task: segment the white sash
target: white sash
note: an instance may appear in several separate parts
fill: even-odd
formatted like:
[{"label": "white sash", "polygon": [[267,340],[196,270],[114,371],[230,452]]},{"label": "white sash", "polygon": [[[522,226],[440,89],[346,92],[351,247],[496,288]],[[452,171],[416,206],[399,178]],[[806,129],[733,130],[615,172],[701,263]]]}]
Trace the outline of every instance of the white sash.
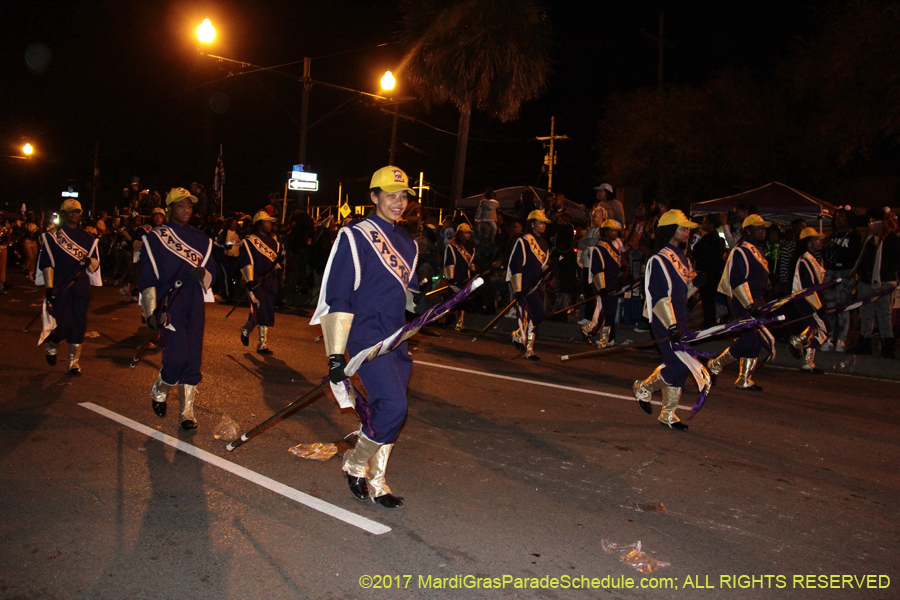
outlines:
[{"label": "white sash", "polygon": [[262,254],[272,262],[277,262],[278,256],[277,252],[272,250],[265,242],[255,235],[249,235],[246,239]]},{"label": "white sash", "polygon": [[[211,239],[204,255],[182,240],[168,227],[163,225],[153,229],[151,233],[155,234],[160,240],[164,248],[194,267],[205,267],[211,254],[213,244]],[[216,301],[207,281],[212,278],[207,273],[201,286],[204,291],[204,302],[211,303]],[[147,246],[149,256],[157,276],[159,277],[158,269],[149,247]]]},{"label": "white sash", "polygon": [[397,280],[406,291],[414,275],[413,269],[415,264],[411,267],[394,248],[385,234],[375,222],[368,220],[364,220],[353,227],[363,234],[364,239],[369,243],[384,266]]},{"label": "white sash", "polygon": [[535,237],[531,234],[526,234],[522,237],[527,241],[532,252],[541,264],[542,268],[546,267],[549,257],[549,253],[542,250]]}]

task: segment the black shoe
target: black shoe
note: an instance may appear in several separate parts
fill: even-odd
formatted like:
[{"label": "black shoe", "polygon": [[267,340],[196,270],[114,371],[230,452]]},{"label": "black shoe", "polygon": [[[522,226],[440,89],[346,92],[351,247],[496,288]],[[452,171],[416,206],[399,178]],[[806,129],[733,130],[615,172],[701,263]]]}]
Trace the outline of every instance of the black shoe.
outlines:
[{"label": "black shoe", "polygon": [[158,402],[151,399],[153,412],[160,417],[165,417],[167,410],[166,411],[167,403],[165,402]]},{"label": "black shoe", "polygon": [[70,368],[66,370],[66,373],[70,375],[81,375],[82,373],[80,369],[81,368],[76,367],[74,368]]},{"label": "black shoe", "polygon": [[797,348],[792,344],[788,343],[788,349],[793,358],[797,360],[802,360],[802,355],[801,350]]},{"label": "black shoe", "polygon": [[365,502],[369,500],[367,481],[364,477],[355,477],[345,473],[348,481],[348,486],[353,496],[358,500]]},{"label": "black shoe", "polygon": [[528,360],[535,361],[540,361],[541,359],[540,357],[534,354],[533,354],[529,356],[524,357]]},{"label": "black shoe", "polygon": [[515,340],[513,343],[517,350],[522,351],[526,350],[525,349],[525,345],[519,342],[515,342]]},{"label": "black shoe", "polygon": [[754,384],[748,387],[738,387],[734,388],[740,391],[750,391],[759,392],[764,391],[762,387]]},{"label": "black shoe", "polygon": [[193,430],[197,428],[197,424],[195,421],[188,419],[184,419],[186,420],[182,421],[180,425],[181,425],[182,429],[187,430]]},{"label": "black shoe", "polygon": [[800,368],[801,372],[805,373],[806,374],[819,375],[823,374],[823,373],[822,369],[820,369],[816,367],[817,368],[810,369]]},{"label": "black shoe", "polygon": [[386,508],[395,509],[399,508],[403,506],[402,498],[397,497],[391,494],[387,494],[371,499],[376,503]]},{"label": "black shoe", "polygon": [[709,371],[711,386],[715,386],[717,382],[718,374],[713,373]]},{"label": "black shoe", "polygon": [[895,348],[895,338],[883,338],[882,341],[882,349],[881,351],[882,357],[889,359],[894,359],[896,358],[894,350]]},{"label": "black shoe", "polygon": [[847,350],[847,353],[853,355],[869,355],[872,353],[871,338],[867,338],[861,337],[858,342],[855,346]]},{"label": "black shoe", "polygon": [[57,355],[51,355],[45,354],[45,356],[47,363],[51,366],[56,366],[57,362]]},{"label": "black shoe", "polygon": [[661,422],[659,423],[664,427],[666,427],[673,430],[684,431],[688,430],[689,428],[687,425],[680,421],[679,421],[669,424]]},{"label": "black shoe", "polygon": [[272,350],[266,347],[267,348],[257,349],[257,353],[261,355],[269,355],[274,354]]},{"label": "black shoe", "polygon": [[249,332],[245,334],[242,329],[240,336],[241,342],[244,347],[249,346]]}]

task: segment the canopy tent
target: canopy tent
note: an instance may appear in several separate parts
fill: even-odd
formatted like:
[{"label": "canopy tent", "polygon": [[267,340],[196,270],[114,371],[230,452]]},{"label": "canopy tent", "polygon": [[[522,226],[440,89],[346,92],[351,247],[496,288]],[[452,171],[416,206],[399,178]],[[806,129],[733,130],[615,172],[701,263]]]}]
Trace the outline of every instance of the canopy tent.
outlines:
[{"label": "canopy tent", "polygon": [[729,212],[741,203],[756,205],[757,213],[767,220],[788,223],[797,218],[816,219],[820,221],[826,216],[833,216],[838,207],[778,182],[774,182],[755,189],[731,196],[691,204],[691,215],[700,216],[712,213]]},{"label": "canopy tent", "polygon": [[[510,214],[518,218],[522,218],[528,215],[520,215],[515,204],[521,197],[525,206],[541,206],[542,199],[548,192],[547,190],[531,186],[514,186],[494,191],[495,199],[499,204],[499,211]],[[573,221],[582,223],[590,221],[582,206],[572,201],[567,199],[564,204],[571,214]],[[474,196],[460,199],[455,206],[455,210],[476,210],[479,204],[483,197],[482,193]]]}]

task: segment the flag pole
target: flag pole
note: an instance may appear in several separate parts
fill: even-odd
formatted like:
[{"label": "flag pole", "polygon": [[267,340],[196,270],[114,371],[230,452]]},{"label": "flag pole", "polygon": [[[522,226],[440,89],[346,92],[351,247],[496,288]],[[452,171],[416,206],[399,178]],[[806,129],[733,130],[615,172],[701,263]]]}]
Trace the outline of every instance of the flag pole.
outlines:
[{"label": "flag pole", "polygon": [[[219,194],[220,198],[220,217],[224,217],[224,180],[220,186]],[[220,145],[219,163],[222,163],[223,144]],[[218,168],[218,162],[217,165]]]}]

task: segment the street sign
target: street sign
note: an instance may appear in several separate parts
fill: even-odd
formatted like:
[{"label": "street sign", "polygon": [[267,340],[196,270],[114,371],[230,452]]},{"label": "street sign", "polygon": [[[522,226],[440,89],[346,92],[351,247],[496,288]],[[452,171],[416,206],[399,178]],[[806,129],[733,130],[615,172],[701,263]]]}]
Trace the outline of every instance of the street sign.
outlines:
[{"label": "street sign", "polygon": [[317,191],[319,182],[315,180],[311,181],[306,181],[306,180],[291,178],[293,179],[289,179],[288,186],[289,190]]}]

